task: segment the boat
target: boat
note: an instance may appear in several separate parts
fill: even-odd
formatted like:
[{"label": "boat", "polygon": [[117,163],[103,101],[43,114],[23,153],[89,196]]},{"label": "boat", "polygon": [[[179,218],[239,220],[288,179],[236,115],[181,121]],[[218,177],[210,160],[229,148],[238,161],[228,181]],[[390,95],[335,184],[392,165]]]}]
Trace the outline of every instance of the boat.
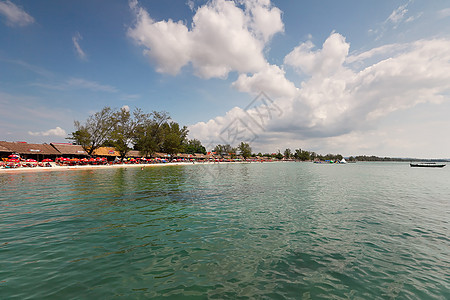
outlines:
[{"label": "boat", "polygon": [[410,163],[410,166],[413,167],[418,167],[435,168],[442,168],[446,166],[446,164],[430,162],[423,162],[419,163]]}]

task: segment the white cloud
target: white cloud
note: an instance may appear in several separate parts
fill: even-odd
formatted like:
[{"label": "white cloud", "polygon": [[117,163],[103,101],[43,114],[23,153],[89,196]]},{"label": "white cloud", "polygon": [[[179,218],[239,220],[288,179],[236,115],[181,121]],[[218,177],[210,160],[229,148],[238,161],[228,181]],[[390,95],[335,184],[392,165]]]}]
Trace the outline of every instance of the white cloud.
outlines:
[{"label": "white cloud", "polygon": [[407,17],[408,11],[408,6],[411,1],[405,4],[400,6],[392,11],[392,13],[388,16],[386,20],[380,24],[378,28],[369,29],[369,34],[376,35],[376,40],[378,40],[389,30],[396,29],[403,23],[409,23],[421,17],[422,13],[420,12],[414,16]]},{"label": "white cloud", "polygon": [[94,91],[99,91],[104,92],[115,93],[119,91],[114,87],[113,86],[100,84],[94,81],[90,81],[80,78],[70,78],[70,79],[66,81],[66,86],[73,88],[77,88],[88,89]]},{"label": "white cloud", "polygon": [[90,90],[96,92],[101,92],[116,93],[120,91],[113,86],[101,84],[94,81],[90,81],[82,78],[70,78],[64,82],[56,83],[35,83],[32,85],[48,89],[57,90],[62,90],[60,91],[75,89],[85,89]]},{"label": "white cloud", "polygon": [[6,19],[6,23],[10,26],[18,26],[22,27],[34,23],[35,19],[31,16],[21,8],[12,3],[12,2],[8,0],[4,2],[0,2],[0,15],[3,15]]},{"label": "white cloud", "polygon": [[438,18],[445,18],[450,17],[450,8],[447,8],[443,9],[439,11],[438,10],[437,16],[438,14]]},{"label": "white cloud", "polygon": [[56,127],[56,128],[45,131],[37,132],[28,131],[28,134],[32,136],[51,136],[66,137],[67,135],[66,131],[63,129],[59,127]]},{"label": "white cloud", "polygon": [[403,20],[405,16],[408,11],[407,6],[409,4],[405,4],[400,6],[391,13],[391,15],[387,18],[386,22],[390,22],[394,24],[398,24],[399,23]]},{"label": "white cloud", "polygon": [[332,33],[324,43],[321,50],[313,51],[314,45],[310,41],[303,43],[297,47],[285,57],[284,62],[286,64],[294,67],[311,76],[311,74],[324,76],[332,74],[338,71],[347,57],[350,45],[345,42],[345,38],[341,35],[337,33]]},{"label": "white cloud", "polygon": [[[264,48],[273,35],[284,30],[280,10],[270,5],[270,1],[242,1],[246,8],[241,10],[234,1],[214,0],[198,8],[189,29],[182,21],[176,22],[172,20],[162,21],[154,21],[145,10],[138,5],[137,1],[130,2],[130,6],[136,15],[136,23],[128,30],[128,34],[136,43],[144,48],[144,55],[148,56],[155,64],[158,72],[176,75],[182,67],[190,63],[193,67],[196,74],[203,78],[226,78],[229,72],[236,71],[240,73],[253,73],[263,70],[267,64],[263,54]],[[269,26],[268,22],[273,22]]]},{"label": "white cloud", "polygon": [[284,70],[277,66],[267,64],[263,70],[250,76],[246,74],[240,74],[237,80],[231,85],[240,91],[252,94],[256,94],[262,91],[276,98],[281,97],[294,97],[298,91],[298,90],[292,82],[286,79]]},{"label": "white cloud", "polygon": [[[310,76],[307,80],[300,83],[298,91],[294,97],[285,97],[277,98],[274,104],[281,110],[283,114],[260,115],[265,106],[250,109],[246,112],[239,108],[232,109],[224,116],[217,117],[207,122],[200,122],[189,127],[190,135],[201,140],[206,144],[210,142],[219,143],[230,124],[240,124],[240,138],[251,140],[253,135],[255,149],[267,150],[272,145],[273,147],[307,142],[318,149],[331,147],[328,141],[342,141],[345,137],[352,136],[357,140],[361,140],[364,133],[375,128],[380,121],[392,112],[407,109],[422,103],[440,104],[449,101],[450,85],[450,39],[421,40],[412,43],[388,45],[352,57],[348,56],[349,44],[338,33],[333,33],[324,43],[321,50],[314,50],[314,45],[309,42],[301,45],[286,56],[285,62]],[[361,70],[355,70],[345,63],[348,59],[353,62],[367,60],[367,58],[378,60],[366,64]],[[264,126],[257,126],[255,120],[265,119]]]},{"label": "white cloud", "polygon": [[78,31],[72,38],[73,43],[75,48],[75,50],[78,56],[81,60],[85,60],[87,59],[87,55],[86,54],[81,47],[79,43],[79,41],[83,39],[80,33]]}]

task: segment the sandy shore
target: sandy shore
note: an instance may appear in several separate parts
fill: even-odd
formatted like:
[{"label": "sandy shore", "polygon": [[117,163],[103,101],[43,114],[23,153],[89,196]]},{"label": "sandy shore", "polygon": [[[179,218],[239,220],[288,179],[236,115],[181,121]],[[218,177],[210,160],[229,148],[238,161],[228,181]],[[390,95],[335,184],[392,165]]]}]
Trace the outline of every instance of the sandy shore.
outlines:
[{"label": "sandy shore", "polygon": [[[0,174],[5,173],[33,172],[56,171],[64,171],[87,170],[103,169],[122,168],[136,168],[159,167],[165,166],[188,165],[193,165],[193,163],[185,162],[176,162],[172,163],[168,163],[148,164],[125,164],[103,165],[94,165],[72,166],[59,166],[55,165],[51,167],[30,167],[8,168],[0,168]],[[219,163],[206,162],[204,163],[195,163],[196,165],[217,164]],[[220,164],[231,163],[237,163],[235,162],[220,162]]]}]

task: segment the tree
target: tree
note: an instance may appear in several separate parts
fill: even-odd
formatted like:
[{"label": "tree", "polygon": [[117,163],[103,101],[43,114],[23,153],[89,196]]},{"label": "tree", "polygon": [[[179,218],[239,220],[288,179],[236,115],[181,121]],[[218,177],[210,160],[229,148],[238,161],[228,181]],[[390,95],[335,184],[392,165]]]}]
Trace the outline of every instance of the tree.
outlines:
[{"label": "tree", "polygon": [[206,148],[202,145],[200,141],[196,139],[190,139],[192,140],[188,140],[184,150],[185,152],[190,154],[199,153],[206,154]]},{"label": "tree", "polygon": [[141,112],[137,119],[141,119],[135,130],[134,145],[135,149],[140,151],[140,155],[146,156],[150,155],[157,151],[159,151],[162,146],[163,142],[163,138],[162,125],[170,120],[170,115],[164,111],[160,112],[154,111],[149,114],[145,114]]},{"label": "tree", "polygon": [[222,156],[224,155],[231,154],[236,152],[235,149],[232,148],[231,145],[228,144],[224,145],[219,144],[217,145],[216,145],[213,151]]},{"label": "tree", "polygon": [[240,155],[241,155],[246,159],[251,156],[252,150],[249,144],[247,143],[241,142],[239,146],[238,147],[239,152],[240,150]]},{"label": "tree", "polygon": [[162,151],[172,155],[182,151],[185,145],[188,132],[187,126],[180,127],[178,123],[173,121],[169,123],[163,123],[161,127],[163,140],[160,148]]},{"label": "tree", "polygon": [[292,154],[291,150],[288,148],[286,150],[285,148],[284,154],[284,158],[289,159],[291,158]]},{"label": "tree", "polygon": [[132,115],[128,109],[122,108],[114,114],[115,121],[115,125],[113,130],[111,134],[111,138],[112,144],[115,148],[120,154],[120,158],[123,159],[131,148],[131,144],[135,139],[135,131],[138,126],[143,120],[144,114],[140,110],[136,109]]},{"label": "tree", "polygon": [[103,145],[111,136],[111,132],[116,124],[116,118],[114,117],[115,111],[109,107],[105,106],[100,112],[97,112],[92,115],[90,115],[84,123],[78,121],[74,121],[74,126],[76,129],[76,131],[72,132],[68,138],[68,139],[73,140],[77,144],[81,145],[86,152],[90,155],[97,149]]},{"label": "tree", "polygon": [[278,152],[275,156],[275,158],[279,159],[280,161],[283,157],[283,156],[280,152],[279,150]]}]

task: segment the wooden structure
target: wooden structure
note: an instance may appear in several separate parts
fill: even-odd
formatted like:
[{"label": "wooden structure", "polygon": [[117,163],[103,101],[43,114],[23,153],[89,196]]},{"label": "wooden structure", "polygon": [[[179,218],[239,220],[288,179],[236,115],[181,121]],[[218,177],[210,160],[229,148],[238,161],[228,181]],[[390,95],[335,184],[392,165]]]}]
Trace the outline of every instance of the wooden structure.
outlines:
[{"label": "wooden structure", "polygon": [[32,144],[24,142],[10,142],[0,141],[0,146],[7,149],[10,153],[14,153],[19,154],[22,158],[27,159],[35,159],[39,161],[45,158],[55,159],[60,153],[55,148],[48,144]]},{"label": "wooden structure", "polygon": [[50,143],[50,145],[56,149],[60,154],[61,156],[66,157],[80,158],[87,157],[88,153],[83,149],[81,145],[75,145],[68,143]]}]

